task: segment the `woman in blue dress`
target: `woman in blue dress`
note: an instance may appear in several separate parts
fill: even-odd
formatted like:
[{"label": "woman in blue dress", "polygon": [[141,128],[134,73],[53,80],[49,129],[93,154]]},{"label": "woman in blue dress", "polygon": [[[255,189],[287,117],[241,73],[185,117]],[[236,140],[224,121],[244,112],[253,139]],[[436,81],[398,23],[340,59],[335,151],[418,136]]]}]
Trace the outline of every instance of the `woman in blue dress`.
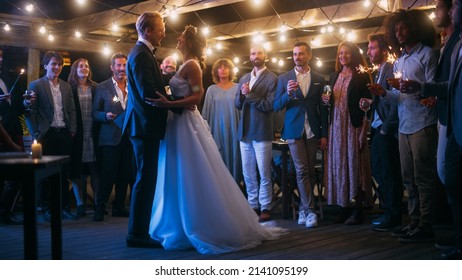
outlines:
[{"label": "woman in blue dress", "polygon": [[265,240],[276,239],[281,233],[282,229],[266,227],[258,223],[258,217],[246,200],[222,159],[206,122],[195,108],[200,102],[204,92],[202,81],[202,71],[205,67],[203,54],[206,46],[206,37],[193,26],[187,26],[178,39],[177,49],[182,53],[184,62],[169,83],[173,96],[184,98],[172,102],[163,97],[148,100],[152,106],[167,107],[181,107],[185,108],[182,114],[169,113],[166,135],[160,146],[157,184],[150,226],[150,234],[152,238],[159,241],[166,250],[178,250],[192,248],[203,254],[217,254],[255,247]]}]

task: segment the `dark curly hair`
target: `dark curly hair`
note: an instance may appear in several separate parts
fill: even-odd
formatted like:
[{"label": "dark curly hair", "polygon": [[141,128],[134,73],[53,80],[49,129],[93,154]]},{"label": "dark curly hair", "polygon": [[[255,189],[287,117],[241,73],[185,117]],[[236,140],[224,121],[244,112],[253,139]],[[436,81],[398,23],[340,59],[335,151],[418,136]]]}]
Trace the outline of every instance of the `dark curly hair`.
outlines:
[{"label": "dark curly hair", "polygon": [[205,68],[205,54],[204,54],[206,46],[206,36],[202,32],[198,32],[198,28],[191,25],[186,25],[185,28],[184,32],[185,38],[187,42],[190,49],[191,54],[196,57],[199,61],[202,70],[206,69]]},{"label": "dark curly hair", "polygon": [[386,38],[392,49],[395,54],[399,54],[402,46],[401,46],[396,37],[395,26],[397,23],[402,22],[409,28],[411,36],[424,45],[433,48],[435,45],[437,36],[433,23],[430,19],[423,11],[417,10],[407,10],[401,9],[396,11],[391,14],[384,20],[385,34]]}]

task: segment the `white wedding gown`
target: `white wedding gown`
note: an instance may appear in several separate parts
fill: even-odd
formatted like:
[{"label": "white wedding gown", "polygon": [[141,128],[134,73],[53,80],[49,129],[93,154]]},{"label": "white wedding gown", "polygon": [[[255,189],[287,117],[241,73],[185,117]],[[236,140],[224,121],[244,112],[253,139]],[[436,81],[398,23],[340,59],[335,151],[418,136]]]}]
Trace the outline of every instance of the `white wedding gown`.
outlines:
[{"label": "white wedding gown", "polygon": [[[150,228],[150,234],[153,239],[160,241],[166,250],[178,250],[194,248],[201,254],[216,254],[240,250],[257,246],[264,240],[276,239],[284,230],[263,226],[258,221],[258,217],[248,203],[223,161],[206,122],[198,111],[185,109],[181,115],[169,112],[166,135],[160,146],[157,184],[153,206]],[[175,96],[187,96],[192,92],[185,79],[179,76],[180,69],[170,82],[170,88]],[[184,64],[194,62],[188,61]]]}]

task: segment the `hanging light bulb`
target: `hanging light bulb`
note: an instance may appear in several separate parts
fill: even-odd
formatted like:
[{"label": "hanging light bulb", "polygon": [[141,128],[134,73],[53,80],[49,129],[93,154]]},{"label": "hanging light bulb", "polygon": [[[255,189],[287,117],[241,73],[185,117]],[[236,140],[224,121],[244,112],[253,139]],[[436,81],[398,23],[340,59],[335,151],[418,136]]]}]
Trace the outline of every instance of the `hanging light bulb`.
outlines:
[{"label": "hanging light bulb", "polygon": [[80,38],[81,38],[82,35],[81,32],[80,32],[77,30],[75,30],[75,37]]},{"label": "hanging light bulb", "polygon": [[42,34],[45,34],[47,30],[46,29],[45,25],[43,25],[39,28],[39,32]]},{"label": "hanging light bulb", "polygon": [[54,37],[51,33],[48,35],[48,40],[50,41],[54,41],[55,38]]},{"label": "hanging light bulb", "polygon": [[235,64],[238,64],[240,61],[239,57],[234,57],[233,61],[234,61]]},{"label": "hanging light bulb", "polygon": [[32,13],[34,10],[34,5],[30,3],[25,6],[25,10],[30,13]]}]

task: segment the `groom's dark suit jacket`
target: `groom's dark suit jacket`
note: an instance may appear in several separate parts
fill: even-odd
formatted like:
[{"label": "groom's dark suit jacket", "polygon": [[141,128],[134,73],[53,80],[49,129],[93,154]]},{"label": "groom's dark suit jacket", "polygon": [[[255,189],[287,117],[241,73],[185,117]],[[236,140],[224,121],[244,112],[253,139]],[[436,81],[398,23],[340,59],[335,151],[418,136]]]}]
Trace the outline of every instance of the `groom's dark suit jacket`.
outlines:
[{"label": "groom's dark suit jacket", "polygon": [[155,92],[157,91],[165,94],[162,77],[159,66],[153,54],[147,46],[143,42],[138,41],[128,56],[127,69],[128,91],[129,93],[125,119],[123,127],[123,133],[127,130],[129,136],[136,137],[144,137],[162,139],[164,136],[166,128],[167,109],[154,107],[145,103],[145,97],[158,98]]}]

